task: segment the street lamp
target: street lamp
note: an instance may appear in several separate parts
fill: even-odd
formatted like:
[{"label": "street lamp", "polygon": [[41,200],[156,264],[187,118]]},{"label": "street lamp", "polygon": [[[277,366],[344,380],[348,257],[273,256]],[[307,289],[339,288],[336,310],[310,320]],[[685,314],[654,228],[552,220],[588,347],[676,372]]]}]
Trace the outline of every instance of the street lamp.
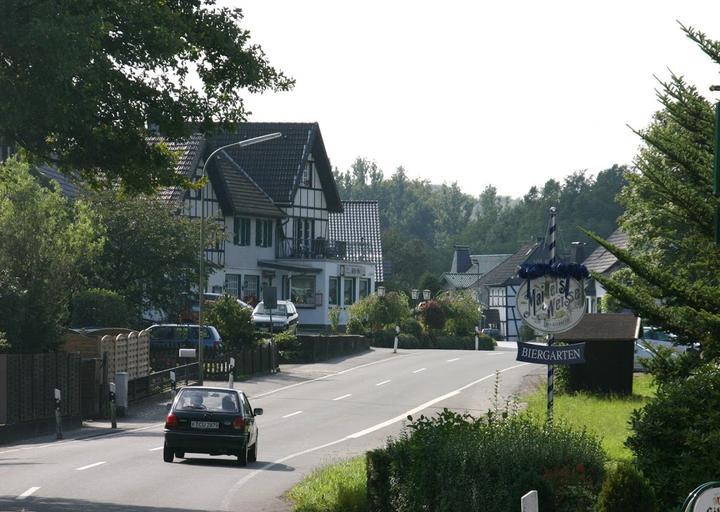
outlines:
[{"label": "street lamp", "polygon": [[419,295],[419,290],[417,289],[412,289],[411,292],[411,296],[413,304],[413,308],[416,306]]},{"label": "street lamp", "polygon": [[[200,190],[200,206],[201,214],[200,237],[200,250],[198,298],[199,303],[198,308],[198,354],[199,372],[198,379],[201,386],[204,380],[204,346],[202,338],[203,324],[202,309],[204,290],[204,262],[205,242],[204,238],[205,234],[204,230],[205,224],[205,184],[203,184]],[[231,147],[236,147],[241,148],[275,139],[283,136],[280,132],[276,132],[236,142],[219,147],[210,154],[204,163],[201,176],[198,180],[203,180],[206,175],[206,169],[209,162],[217,153]]]},{"label": "street lamp", "polygon": [[384,297],[385,295],[385,287],[383,286],[379,286],[377,289],[377,293],[378,297]]},{"label": "street lamp", "polygon": [[431,290],[429,289],[424,289],[422,293],[423,293],[423,298],[425,301],[430,300],[431,296]]}]

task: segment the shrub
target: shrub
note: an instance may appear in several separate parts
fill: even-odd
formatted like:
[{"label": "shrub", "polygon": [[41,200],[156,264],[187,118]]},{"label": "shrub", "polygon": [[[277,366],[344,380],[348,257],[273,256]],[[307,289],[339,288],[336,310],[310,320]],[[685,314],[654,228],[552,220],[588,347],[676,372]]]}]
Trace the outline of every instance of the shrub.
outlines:
[{"label": "shrub", "polygon": [[82,291],[73,298],[71,322],[71,327],[126,327],[133,323],[133,315],[130,308],[122,296],[113,291],[104,289],[95,288]]},{"label": "shrub", "polygon": [[254,326],[251,320],[252,312],[250,309],[242,307],[235,298],[229,295],[225,295],[210,306],[204,316],[205,323],[216,326],[223,340],[225,348],[230,350],[242,348],[244,346],[252,345],[256,339]]},{"label": "shrub", "polygon": [[351,334],[364,334],[365,330],[362,323],[359,319],[355,318],[350,318],[346,325],[346,333]]},{"label": "shrub", "polygon": [[376,450],[368,458],[368,494],[373,510],[406,512],[421,510],[445,511],[480,510],[488,512],[517,510],[521,496],[531,489],[538,489],[542,509],[560,512],[591,511],[603,478],[605,457],[597,439],[584,432],[574,431],[561,424],[549,429],[528,418],[511,416],[504,420],[478,420],[446,410],[431,420],[422,416],[408,425],[399,438],[390,441],[383,451]]},{"label": "shrub", "polygon": [[430,330],[440,330],[444,327],[446,320],[446,314],[441,304],[435,300],[426,301],[421,309],[421,316],[423,324]]},{"label": "shrub", "polygon": [[413,318],[410,318],[403,320],[400,326],[402,333],[406,333],[414,336],[418,338],[422,335],[423,331],[422,326],[418,321]]},{"label": "shrub", "polygon": [[655,494],[650,483],[634,465],[626,462],[619,464],[611,470],[603,483],[599,496],[597,512],[625,512],[631,510],[635,512],[657,512],[657,504]]},{"label": "shrub", "polygon": [[11,348],[10,344],[7,340],[6,336],[4,332],[0,331],[0,353],[3,353],[10,352]]},{"label": "shrub", "polygon": [[472,293],[467,291],[461,291],[457,292],[446,292],[439,297],[438,301],[442,306],[447,316],[447,320],[445,326],[445,333],[449,335],[466,336],[474,334],[475,326],[478,325],[480,315],[478,303]]},{"label": "shrub", "polygon": [[333,333],[337,333],[339,324],[341,310],[338,306],[334,306],[329,309],[328,315],[330,323],[331,331]]},{"label": "shrub", "polygon": [[632,433],[625,444],[634,452],[638,467],[652,483],[662,509],[677,509],[687,495],[700,483],[718,479],[718,466],[717,455],[720,451],[720,369],[711,364],[697,370],[696,374],[683,381],[677,381],[672,384],[659,387],[656,396],[647,403],[643,409],[634,412],[631,418]]},{"label": "shrub", "polygon": [[524,323],[520,327],[518,334],[520,341],[528,342],[529,341],[534,341],[536,338],[536,333],[533,328]]},{"label": "shrub", "polygon": [[348,308],[348,322],[355,321],[359,322],[364,326],[365,330],[371,330],[375,333],[388,325],[393,325],[410,317],[410,311],[408,299],[405,294],[398,292],[389,292],[383,298],[376,295],[370,295],[358,301]]}]

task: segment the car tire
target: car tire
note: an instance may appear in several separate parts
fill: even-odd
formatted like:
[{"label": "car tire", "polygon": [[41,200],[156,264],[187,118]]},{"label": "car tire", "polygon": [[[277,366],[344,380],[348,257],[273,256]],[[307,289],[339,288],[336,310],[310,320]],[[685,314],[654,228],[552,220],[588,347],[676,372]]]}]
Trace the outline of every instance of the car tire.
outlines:
[{"label": "car tire", "polygon": [[163,452],[163,460],[168,463],[172,463],[174,459],[174,450],[173,450],[166,444],[164,445]]},{"label": "car tire", "polygon": [[246,444],[238,453],[237,456],[237,461],[238,465],[242,466],[246,466],[248,461],[248,448]]},{"label": "car tire", "polygon": [[181,450],[177,450],[176,452],[175,450],[175,456],[178,458],[185,458],[185,451]]},{"label": "car tire", "polygon": [[257,460],[257,455],[258,439],[256,436],[256,440],[249,452],[248,455],[248,462],[256,462]]}]

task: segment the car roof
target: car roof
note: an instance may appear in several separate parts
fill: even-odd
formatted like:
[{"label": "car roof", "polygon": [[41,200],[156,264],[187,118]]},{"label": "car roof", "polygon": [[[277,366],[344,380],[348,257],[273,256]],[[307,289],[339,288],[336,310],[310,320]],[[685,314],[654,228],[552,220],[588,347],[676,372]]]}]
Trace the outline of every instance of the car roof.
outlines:
[{"label": "car roof", "polygon": [[[156,327],[199,327],[199,324],[154,324],[149,327],[149,328]],[[215,327],[209,324],[203,324],[203,327]]]},{"label": "car roof", "polygon": [[192,390],[215,391],[223,391],[227,392],[228,391],[235,392],[241,394],[246,394],[242,391],[237,389],[215,386],[184,386],[181,390]]}]

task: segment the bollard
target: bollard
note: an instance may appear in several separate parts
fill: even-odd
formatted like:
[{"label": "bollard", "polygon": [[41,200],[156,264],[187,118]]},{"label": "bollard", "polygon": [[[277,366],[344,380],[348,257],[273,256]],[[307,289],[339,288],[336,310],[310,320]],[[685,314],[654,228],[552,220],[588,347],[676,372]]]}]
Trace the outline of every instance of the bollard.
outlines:
[{"label": "bollard", "polygon": [[394,339],[394,346],[393,353],[397,353],[399,339],[400,327],[397,323],[395,327],[396,335]]},{"label": "bollard", "polygon": [[61,392],[58,388],[54,389],[55,408],[56,430],[56,439],[63,439],[62,425],[61,406]]},{"label": "bollard", "polygon": [[481,327],[477,326],[475,328],[475,351],[478,351],[479,349],[479,336],[481,332],[480,328]]},{"label": "bollard", "polygon": [[173,403],[176,396],[176,375],[174,371],[170,371],[170,375],[171,395],[171,400]]},{"label": "bollard", "polygon": [[232,389],[234,388],[234,377],[235,359],[232,357],[230,357],[229,368],[229,388]]},{"label": "bollard", "polygon": [[111,424],[111,428],[115,429],[117,428],[116,409],[116,403],[115,382],[110,382],[109,385],[110,414]]},{"label": "bollard", "polygon": [[521,512],[538,512],[538,494],[536,490],[532,490],[525,494],[521,499]]}]

